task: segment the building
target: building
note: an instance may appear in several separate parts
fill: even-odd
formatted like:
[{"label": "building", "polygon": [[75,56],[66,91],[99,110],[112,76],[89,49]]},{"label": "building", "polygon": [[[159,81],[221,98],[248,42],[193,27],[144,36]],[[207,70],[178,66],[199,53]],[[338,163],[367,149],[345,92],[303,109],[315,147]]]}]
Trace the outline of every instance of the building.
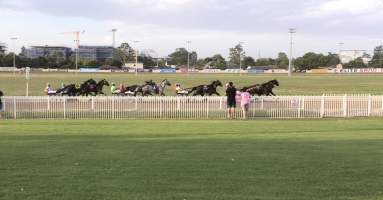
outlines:
[{"label": "building", "polygon": [[108,59],[112,59],[113,58],[113,54],[114,48],[111,46],[80,46],[79,49],[79,56],[80,60],[95,61],[102,62]]},{"label": "building", "polygon": [[48,57],[56,54],[57,55],[61,56],[65,59],[68,59],[70,56],[72,52],[71,48],[60,46],[32,46],[29,48],[22,48],[22,52],[21,53],[25,56],[32,59],[42,57]]},{"label": "building", "polygon": [[363,62],[366,64],[367,64],[371,61],[371,57],[367,54],[365,50],[342,50],[341,52],[340,50],[339,57],[342,64],[346,64],[357,59],[358,58],[362,58]]},{"label": "building", "polygon": [[6,52],[7,48],[6,49],[6,44],[2,43],[0,43],[0,54],[4,54]]}]

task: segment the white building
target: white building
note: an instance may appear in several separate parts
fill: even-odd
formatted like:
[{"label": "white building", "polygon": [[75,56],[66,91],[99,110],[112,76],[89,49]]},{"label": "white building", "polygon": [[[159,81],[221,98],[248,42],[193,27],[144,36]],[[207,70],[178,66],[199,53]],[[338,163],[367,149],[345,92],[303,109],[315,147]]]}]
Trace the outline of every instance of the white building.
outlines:
[{"label": "white building", "polygon": [[339,57],[342,64],[345,64],[357,59],[358,58],[362,58],[362,59],[366,65],[367,64],[371,61],[371,58],[367,56],[365,55],[367,55],[365,50],[341,50],[339,54]]}]

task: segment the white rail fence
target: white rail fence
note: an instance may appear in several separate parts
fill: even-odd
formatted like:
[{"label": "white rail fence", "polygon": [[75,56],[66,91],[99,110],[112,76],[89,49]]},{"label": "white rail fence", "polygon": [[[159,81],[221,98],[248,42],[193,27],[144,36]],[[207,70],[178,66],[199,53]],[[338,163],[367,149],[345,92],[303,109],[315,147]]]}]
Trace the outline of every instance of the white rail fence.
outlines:
[{"label": "white rail fence", "polygon": [[[3,97],[3,109],[0,113],[0,118],[7,119],[222,119],[226,118],[226,97]],[[252,100],[249,113],[249,118],[328,118],[332,117],[337,118],[360,117],[383,117],[383,96],[359,95],[329,96],[290,96],[268,97],[257,97]],[[241,110],[238,106],[236,113],[237,117],[241,117]]]}]

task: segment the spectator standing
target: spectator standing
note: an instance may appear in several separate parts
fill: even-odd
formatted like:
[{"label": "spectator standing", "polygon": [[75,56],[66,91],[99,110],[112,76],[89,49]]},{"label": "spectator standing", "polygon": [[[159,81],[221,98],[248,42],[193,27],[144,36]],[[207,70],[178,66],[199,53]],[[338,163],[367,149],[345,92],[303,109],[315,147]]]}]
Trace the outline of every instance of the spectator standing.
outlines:
[{"label": "spectator standing", "polygon": [[230,119],[234,118],[234,116],[236,105],[236,95],[237,91],[233,83],[234,82],[229,82],[228,86],[226,90],[227,102],[227,112],[228,116],[226,116]]}]

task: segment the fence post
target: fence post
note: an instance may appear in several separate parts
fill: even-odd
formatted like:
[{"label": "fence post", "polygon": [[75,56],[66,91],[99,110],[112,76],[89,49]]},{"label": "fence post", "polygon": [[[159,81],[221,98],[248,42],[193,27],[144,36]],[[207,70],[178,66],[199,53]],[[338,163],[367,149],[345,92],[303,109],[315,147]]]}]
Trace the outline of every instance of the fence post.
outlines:
[{"label": "fence post", "polygon": [[264,110],[264,98],[263,97],[259,97],[261,98],[261,108],[259,109]]},{"label": "fence post", "polygon": [[16,97],[14,97],[13,100],[13,105],[14,119],[17,119],[17,115],[16,104]]},{"label": "fence post", "polygon": [[115,119],[115,96],[112,96],[112,119]]},{"label": "fence post", "polygon": [[63,97],[63,116],[65,120],[66,118],[66,97]]},{"label": "fence post", "polygon": [[94,96],[92,96],[91,99],[91,108],[93,112],[95,108],[94,104],[95,106],[94,101]]},{"label": "fence post", "polygon": [[50,97],[48,95],[47,100],[47,110],[50,111]]},{"label": "fence post", "polygon": [[302,97],[299,97],[298,106],[298,118],[301,118],[301,109],[302,101]]},{"label": "fence post", "polygon": [[347,103],[348,97],[347,99],[347,95],[346,93],[343,97],[343,117],[346,118],[347,118],[348,115],[347,110],[347,105],[348,107]]},{"label": "fence post", "polygon": [[253,107],[252,105],[253,109],[253,118],[256,118],[256,97],[253,97]]},{"label": "fence post", "polygon": [[325,104],[325,96],[323,93],[321,100],[320,116],[320,118],[324,118]]},{"label": "fence post", "polygon": [[368,117],[372,116],[371,115],[372,105],[372,98],[371,94],[369,94],[368,99]]},{"label": "fence post", "polygon": [[206,108],[207,116],[207,120],[209,117],[209,98],[206,98]]}]

